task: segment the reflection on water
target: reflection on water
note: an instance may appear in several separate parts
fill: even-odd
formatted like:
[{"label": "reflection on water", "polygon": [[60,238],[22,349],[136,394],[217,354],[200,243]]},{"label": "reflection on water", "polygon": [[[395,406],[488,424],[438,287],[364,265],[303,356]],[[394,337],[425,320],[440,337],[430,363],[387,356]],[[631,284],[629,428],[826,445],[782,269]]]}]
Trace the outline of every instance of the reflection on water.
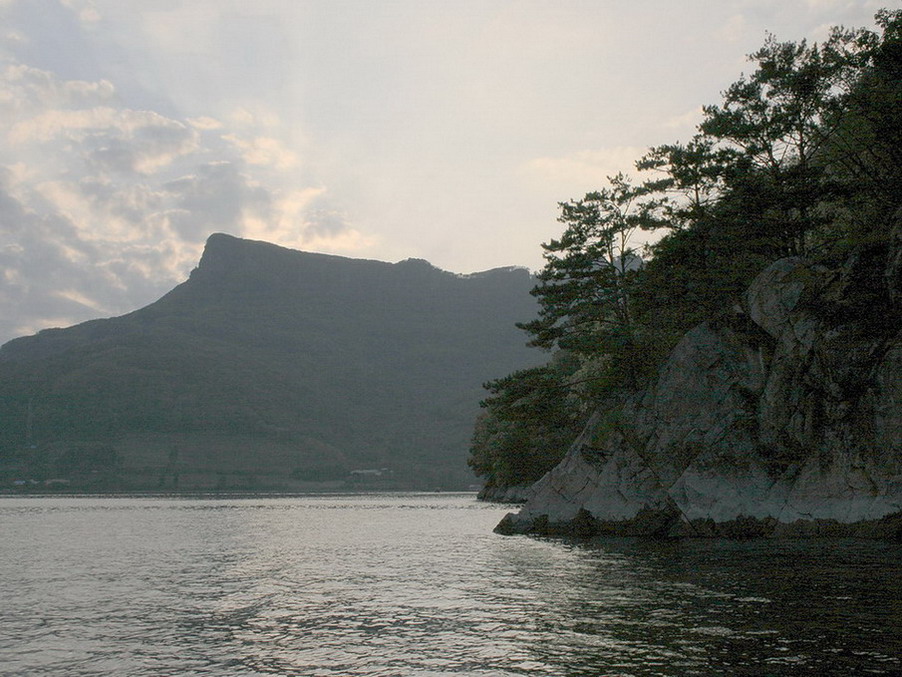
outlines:
[{"label": "reflection on water", "polygon": [[573,568],[563,607],[551,616],[548,645],[541,658],[548,664],[575,659],[575,669],[563,674],[681,674],[814,675],[899,674],[902,645],[902,569],[899,546],[851,541],[767,542],[698,541],[659,543],[613,539],[585,549],[578,568]]},{"label": "reflection on water", "polygon": [[714,541],[655,542],[621,539],[585,546],[490,533],[506,509],[478,503],[469,495],[388,495],[273,498],[5,498],[0,503],[0,675],[523,675],[841,675],[902,674],[902,545],[858,541],[748,542]]}]

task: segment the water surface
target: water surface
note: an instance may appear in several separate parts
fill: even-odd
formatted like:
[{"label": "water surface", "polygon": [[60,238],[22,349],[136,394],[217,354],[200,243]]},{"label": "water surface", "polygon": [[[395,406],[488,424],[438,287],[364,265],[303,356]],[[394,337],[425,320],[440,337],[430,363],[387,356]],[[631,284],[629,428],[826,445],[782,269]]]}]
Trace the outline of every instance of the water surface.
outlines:
[{"label": "water surface", "polygon": [[506,508],[479,503],[469,494],[385,494],[270,498],[48,498],[0,498],[0,675],[556,675],[902,675],[902,545],[878,542],[821,540],[780,542],[606,540],[590,546],[491,533]]}]

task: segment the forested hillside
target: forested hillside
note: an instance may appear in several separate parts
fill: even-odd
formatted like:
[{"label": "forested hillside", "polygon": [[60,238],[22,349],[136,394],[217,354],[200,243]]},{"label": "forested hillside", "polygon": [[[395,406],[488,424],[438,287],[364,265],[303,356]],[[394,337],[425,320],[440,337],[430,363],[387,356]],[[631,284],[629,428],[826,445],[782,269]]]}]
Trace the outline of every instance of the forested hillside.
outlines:
[{"label": "forested hillside", "polygon": [[473,436],[470,463],[491,491],[534,482],[559,462],[592,411],[651,385],[682,335],[703,321],[717,322],[730,317],[751,280],[771,263],[785,257],[799,257],[819,269],[836,269],[853,259],[855,275],[829,303],[821,295],[813,311],[876,341],[897,334],[900,325],[899,306],[884,275],[899,275],[900,265],[893,265],[892,231],[902,200],[902,11],[879,11],[876,31],[835,28],[822,44],[782,42],[772,35],[750,59],[752,70],[728,88],[719,104],[705,106],[697,134],[689,140],[652,148],[636,162],[637,181],[621,173],[584,199],[560,203],[561,236],[542,245],[546,263],[532,292],[541,305],[537,318],[521,325],[535,345],[552,352],[546,365],[517,372],[488,383],[489,394]]},{"label": "forested hillside", "polygon": [[486,374],[498,374],[537,362],[513,323],[535,313],[535,302],[527,293],[533,282],[526,269],[500,269],[464,276],[442,271],[419,259],[393,264],[300,252],[223,235],[212,235],[192,277],[152,305],[122,317],[94,321],[11,341],[0,350],[0,475],[4,485],[63,480],[62,486],[109,489],[299,489],[318,483],[409,488],[465,488],[474,481],[466,466],[468,439]]}]

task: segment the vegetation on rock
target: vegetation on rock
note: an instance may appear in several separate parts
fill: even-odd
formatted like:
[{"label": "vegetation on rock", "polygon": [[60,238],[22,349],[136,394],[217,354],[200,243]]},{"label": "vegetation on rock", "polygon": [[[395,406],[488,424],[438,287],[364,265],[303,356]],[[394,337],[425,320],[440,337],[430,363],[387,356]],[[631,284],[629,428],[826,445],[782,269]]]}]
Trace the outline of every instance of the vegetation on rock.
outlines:
[{"label": "vegetation on rock", "polygon": [[[768,265],[785,256],[803,256],[815,265],[837,268],[852,257],[869,263],[846,268],[860,272],[854,283],[847,281],[836,305],[820,301],[819,313],[843,313],[865,325],[871,339],[899,331],[898,304],[891,303],[894,286],[882,278],[884,270],[901,270],[888,261],[902,190],[902,11],[881,11],[875,16],[879,31],[834,29],[824,44],[781,42],[772,36],[750,58],[756,69],[725,90],[721,104],[704,107],[697,135],[691,141],[652,148],[635,166],[647,179],[634,185],[621,174],[609,179],[610,185],[579,200],[560,203],[563,235],[543,245],[546,264],[532,293],[541,302],[538,319],[521,325],[531,336],[532,343],[555,353],[549,365],[486,383],[489,394],[471,444],[471,464],[490,486],[514,485],[537,479],[561,460],[581,421],[602,402],[617,402],[651,383],[677,342],[691,327],[729,315],[754,277]],[[640,251],[634,237],[641,231],[653,231],[653,242]],[[849,287],[854,287],[859,301],[850,300]]]}]

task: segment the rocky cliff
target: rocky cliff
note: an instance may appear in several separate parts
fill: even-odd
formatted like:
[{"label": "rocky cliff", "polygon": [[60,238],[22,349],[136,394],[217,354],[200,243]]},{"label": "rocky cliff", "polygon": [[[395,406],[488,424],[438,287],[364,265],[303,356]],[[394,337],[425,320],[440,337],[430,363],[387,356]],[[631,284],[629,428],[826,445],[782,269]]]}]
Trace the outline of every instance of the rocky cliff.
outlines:
[{"label": "rocky cliff", "polygon": [[497,532],[577,535],[718,536],[842,535],[902,537],[902,334],[899,321],[902,302],[900,227],[889,246],[862,247],[840,267],[828,268],[796,257],[777,261],[756,278],[737,307],[717,320],[701,324],[685,335],[661,370],[654,386],[600,407],[561,463],[534,485],[520,513],[506,515]]}]

